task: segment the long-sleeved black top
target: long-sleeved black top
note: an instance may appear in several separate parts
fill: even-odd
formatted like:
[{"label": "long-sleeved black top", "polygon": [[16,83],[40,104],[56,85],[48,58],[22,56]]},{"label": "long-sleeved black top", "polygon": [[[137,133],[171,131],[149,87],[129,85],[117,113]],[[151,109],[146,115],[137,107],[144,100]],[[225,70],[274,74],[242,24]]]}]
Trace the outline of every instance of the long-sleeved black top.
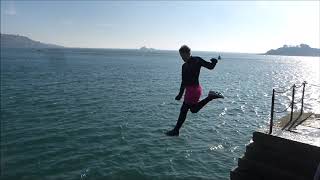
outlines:
[{"label": "long-sleeved black top", "polygon": [[200,70],[202,66],[207,68],[208,69],[212,70],[215,66],[217,61],[213,62],[208,62],[199,57],[190,56],[192,57],[186,61],[182,66],[182,81],[181,83],[179,95],[182,96],[183,93],[186,86],[199,85],[199,78]]}]

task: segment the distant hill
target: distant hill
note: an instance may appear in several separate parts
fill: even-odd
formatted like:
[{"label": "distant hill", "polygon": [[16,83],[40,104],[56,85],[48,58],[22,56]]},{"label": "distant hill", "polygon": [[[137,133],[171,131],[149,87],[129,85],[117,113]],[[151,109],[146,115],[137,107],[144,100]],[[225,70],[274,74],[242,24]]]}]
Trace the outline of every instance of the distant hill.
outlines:
[{"label": "distant hill", "polygon": [[37,41],[32,40],[29,38],[24,36],[16,35],[5,34],[1,34],[1,40],[0,38],[1,44],[1,48],[63,48],[63,46],[56,45],[52,44],[48,44]]},{"label": "distant hill", "polygon": [[305,44],[301,44],[297,46],[292,46],[284,45],[284,46],[277,49],[276,50],[272,49],[266,52],[265,55],[278,55],[295,56],[320,56],[320,49],[315,48],[311,48],[309,45]]},{"label": "distant hill", "polygon": [[138,50],[146,52],[154,51],[157,49],[152,48],[148,48],[145,46],[142,47]]}]

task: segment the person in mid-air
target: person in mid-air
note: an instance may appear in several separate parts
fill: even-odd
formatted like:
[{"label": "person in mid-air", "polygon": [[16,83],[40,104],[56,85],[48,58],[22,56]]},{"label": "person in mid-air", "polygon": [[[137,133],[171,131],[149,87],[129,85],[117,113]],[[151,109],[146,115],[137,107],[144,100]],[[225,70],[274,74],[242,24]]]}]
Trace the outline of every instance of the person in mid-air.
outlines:
[{"label": "person in mid-air", "polygon": [[179,101],[182,97],[185,90],[184,101],[180,110],[180,114],[178,119],[176,125],[173,130],[166,132],[167,135],[172,136],[179,136],[179,131],[186,118],[189,108],[192,113],[196,113],[202,108],[209,102],[214,99],[219,98],[224,98],[222,94],[214,91],[209,91],[208,96],[199,102],[199,99],[202,93],[202,89],[199,83],[199,77],[201,66],[211,70],[215,67],[217,63],[217,59],[213,58],[208,62],[204,60],[200,57],[191,56],[191,50],[188,46],[184,45],[179,49],[180,56],[184,62],[182,66],[182,80],[179,93],[175,99]]}]

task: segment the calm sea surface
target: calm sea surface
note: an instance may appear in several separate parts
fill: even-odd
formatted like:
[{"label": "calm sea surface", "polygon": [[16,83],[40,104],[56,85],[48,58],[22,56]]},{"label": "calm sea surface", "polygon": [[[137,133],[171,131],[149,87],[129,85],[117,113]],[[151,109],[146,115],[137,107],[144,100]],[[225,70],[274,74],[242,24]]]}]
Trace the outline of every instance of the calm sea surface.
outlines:
[{"label": "calm sea surface", "polygon": [[[144,52],[133,50],[68,49],[36,50],[1,49],[1,179],[229,179],[229,172],[237,163],[237,159],[245,152],[245,145],[249,143],[254,130],[263,128],[267,129],[270,116],[272,88],[288,88],[295,83],[299,85],[305,80],[312,84],[320,84],[320,59],[315,57],[298,57],[254,55],[250,54],[222,53],[222,59],[212,71],[203,68],[200,77],[204,98],[210,89],[222,92],[226,98],[212,101],[197,114],[188,114],[187,119],[182,128],[179,137],[168,137],[164,133],[175,125],[182,102],[173,100],[179,91],[182,61],[176,51]],[[319,112],[320,90],[316,86],[306,85],[305,111]],[[287,107],[291,99],[291,94],[278,95],[277,107],[279,111]],[[207,60],[218,55],[217,53],[203,52],[193,52],[193,55],[200,56]],[[296,92],[301,96],[301,89]]]}]

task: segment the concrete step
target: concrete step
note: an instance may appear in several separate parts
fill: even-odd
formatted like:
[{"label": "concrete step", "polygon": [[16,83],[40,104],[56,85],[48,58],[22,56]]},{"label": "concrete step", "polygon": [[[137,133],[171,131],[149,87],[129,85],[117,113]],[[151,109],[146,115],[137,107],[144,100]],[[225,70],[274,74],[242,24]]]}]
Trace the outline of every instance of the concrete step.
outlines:
[{"label": "concrete step", "polygon": [[290,154],[290,156],[295,157],[301,157],[299,158],[304,159],[308,160],[313,159],[318,162],[320,162],[320,147],[315,146],[294,141],[266,134],[259,132],[254,132],[253,135],[253,140],[255,144],[256,145],[262,148],[269,149],[280,153],[281,154]]},{"label": "concrete step", "polygon": [[259,174],[259,178],[255,180],[308,180],[308,178],[302,177],[292,172],[290,172],[273,167],[263,163],[251,160],[249,160],[245,158],[239,158],[238,163],[238,167],[242,167],[238,169],[246,169],[247,172],[254,172],[254,174]]},{"label": "concrete step", "polygon": [[230,180],[257,180],[262,178],[260,177],[258,176],[260,175],[254,174],[254,172],[246,171],[247,170],[242,170],[238,167],[234,169],[230,172]]},{"label": "concrete step", "polygon": [[259,132],[253,132],[253,142],[246,147],[246,151],[243,157],[238,159],[238,167],[230,172],[230,178],[233,180],[239,180],[237,179],[246,180],[248,179],[263,180],[312,180],[320,161],[320,147],[290,140],[275,136]]},{"label": "concrete step", "polygon": [[250,144],[246,147],[245,158],[249,160],[260,162],[272,167],[276,168],[290,172],[293,172],[298,175],[302,177],[305,177],[309,179],[312,179],[317,168],[319,162],[318,162],[313,159],[307,160],[302,158],[298,156],[296,157],[292,156],[289,154],[283,154],[278,152],[274,150],[271,150],[257,146],[253,143],[251,144]]}]

